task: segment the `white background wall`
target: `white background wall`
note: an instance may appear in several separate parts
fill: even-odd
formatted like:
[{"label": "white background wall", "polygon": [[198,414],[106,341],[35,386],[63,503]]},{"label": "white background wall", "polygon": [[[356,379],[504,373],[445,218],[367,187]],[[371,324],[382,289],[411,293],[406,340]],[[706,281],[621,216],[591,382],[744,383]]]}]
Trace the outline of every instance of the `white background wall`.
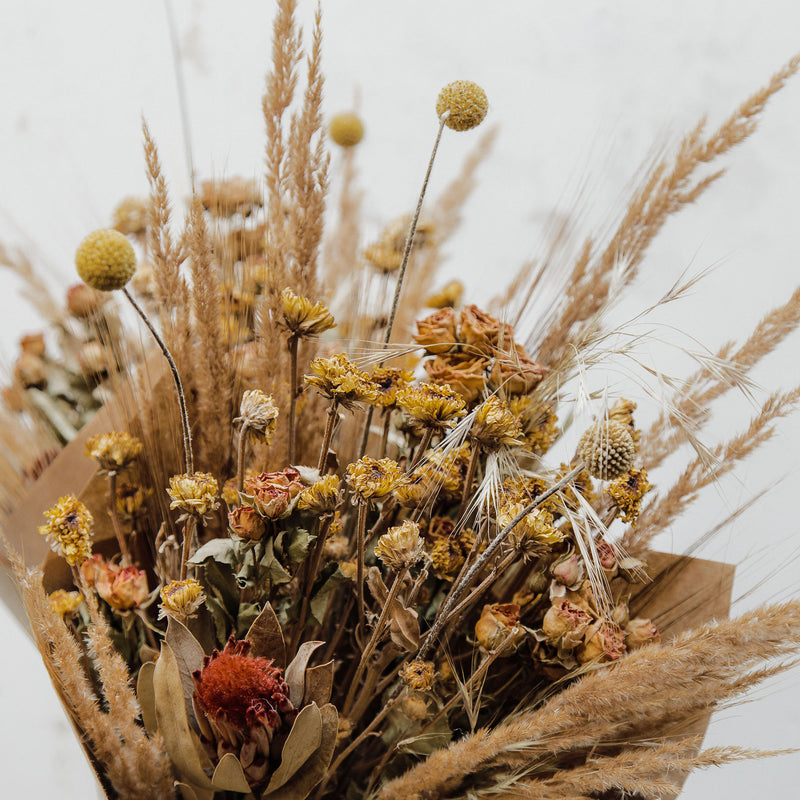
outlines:
[{"label": "white background wall", "polygon": [[[578,187],[585,185],[589,202],[578,222],[586,232],[618,210],[637,168],[657,143],[675,139],[704,115],[717,124],[800,48],[800,6],[791,0],[679,0],[657,4],[625,0],[554,3],[537,0],[340,1],[325,3],[326,111],[349,109],[357,90],[368,133],[358,158],[367,194],[366,219],[373,228],[413,205],[436,127],[433,105],[441,85],[465,77],[485,87],[501,132],[494,154],[481,170],[480,184],[442,276],[465,279],[471,300],[480,302],[528,258],[542,251],[548,215],[572,212]],[[110,210],[122,195],[146,191],[139,125],[144,115],[158,143],[175,200],[182,202],[188,189],[165,12],[162,4],[4,0],[0,17],[0,235],[25,247],[60,291],[72,282],[72,252],[85,232],[108,224]],[[644,273],[623,310],[626,314],[652,300],[684,270],[717,266],[691,298],[661,317],[711,347],[746,335],[764,311],[783,301],[798,283],[798,187],[800,183],[800,78],[773,99],[758,133],[726,160],[731,172],[699,202],[669,223],[649,255]],[[260,96],[269,55],[271,2],[175,2],[184,63],[196,166],[199,175],[260,175],[263,147]],[[797,588],[795,550],[800,424],[794,420],[779,423],[777,440],[699,503],[665,538],[664,546],[680,549],[753,492],[781,481],[756,510],[742,517],[704,553],[709,557],[746,563],[736,590],[741,594],[767,574],[766,584],[736,607],[786,596]],[[4,796],[86,798],[91,776],[33,649],[2,608],[3,656],[0,660],[0,781]],[[790,676],[759,693],[756,702],[720,714],[706,741],[772,748],[800,746],[797,676]],[[795,796],[800,767],[798,755],[723,769],[689,779],[686,798]],[[0,338],[9,358],[21,331],[36,330],[39,322],[17,296],[16,279],[2,274]],[[799,378],[796,335],[754,375],[767,388],[796,386]],[[447,132],[430,190],[434,193],[453,175],[476,134]],[[753,407],[735,397],[718,404],[711,440],[742,428]],[[659,366],[672,368],[672,355],[653,349]],[[314,7],[303,1],[302,16],[309,25]]]}]

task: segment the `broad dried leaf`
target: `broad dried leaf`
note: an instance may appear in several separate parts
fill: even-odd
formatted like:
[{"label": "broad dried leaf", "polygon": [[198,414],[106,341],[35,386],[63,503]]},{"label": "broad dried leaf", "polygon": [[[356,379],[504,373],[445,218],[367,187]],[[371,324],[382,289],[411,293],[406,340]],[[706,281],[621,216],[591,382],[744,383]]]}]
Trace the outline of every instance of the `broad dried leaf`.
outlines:
[{"label": "broad dried leaf", "polygon": [[209,559],[232,566],[237,563],[238,557],[236,550],[236,546],[232,539],[226,538],[216,538],[209,541],[198,549],[187,563],[191,565],[198,566],[202,564]]},{"label": "broad dried leaf", "polygon": [[220,760],[213,774],[212,783],[216,789],[223,791],[232,791],[252,796],[251,789],[239,760],[233,753],[226,753]]},{"label": "broad dried leaf", "polygon": [[329,702],[331,697],[334,671],[334,662],[332,660],[324,664],[314,667],[306,669],[305,676],[305,689],[303,698],[303,702],[307,703],[314,702],[320,707]]},{"label": "broad dried leaf", "polygon": [[[399,601],[395,602],[390,612],[389,631],[392,642],[402,650],[408,652],[416,652],[419,646],[420,633],[418,617],[416,611],[404,607]],[[388,597],[388,591],[377,567],[371,567],[367,570],[366,581],[372,595],[380,606],[384,605]]]},{"label": "broad dried leaf", "polygon": [[338,729],[338,712],[333,704],[327,704],[320,709],[322,725],[321,743],[313,755],[306,762],[301,770],[287,783],[275,792],[263,794],[261,800],[304,800],[323,778],[330,764],[335,748]]},{"label": "broad dried leaf", "polygon": [[142,714],[142,719],[146,732],[151,736],[155,734],[157,730],[157,723],[155,707],[155,695],[153,681],[153,676],[155,668],[155,662],[147,662],[140,668],[137,680],[137,686],[136,690],[137,698]]},{"label": "broad dried leaf", "polygon": [[214,790],[202,790],[196,787],[193,787],[188,784],[178,781],[176,781],[175,786],[179,790],[182,800],[213,800],[214,794],[215,794]]},{"label": "broad dried leaf", "polygon": [[161,656],[155,666],[153,679],[158,727],[171,760],[180,776],[191,784],[193,788],[206,790],[214,788],[204,769],[205,765],[197,750],[189,724],[184,702],[183,689],[177,661],[172,649],[166,642],[162,642]]},{"label": "broad dried leaf", "polygon": [[325,643],[320,641],[310,641],[302,644],[298,650],[297,654],[292,661],[287,667],[285,673],[285,678],[290,690],[290,700],[296,706],[302,705],[305,686],[305,677],[306,667],[310,658],[314,651]]},{"label": "broad dried leaf", "polygon": [[266,603],[265,607],[252,624],[245,638],[252,643],[251,655],[260,657],[273,659],[278,667],[284,668],[286,661],[286,652],[285,643],[281,628],[274,610],[270,603]]},{"label": "broad dried leaf", "polygon": [[304,707],[299,713],[283,747],[280,766],[273,774],[267,787],[266,793],[274,792],[289,781],[320,746],[322,739],[322,716],[317,705],[313,703]]},{"label": "broad dried leaf", "polygon": [[203,664],[204,652],[202,647],[184,624],[169,616],[165,640],[174,654],[179,670],[188,718],[193,719],[192,697],[195,689],[192,673],[202,668]]}]

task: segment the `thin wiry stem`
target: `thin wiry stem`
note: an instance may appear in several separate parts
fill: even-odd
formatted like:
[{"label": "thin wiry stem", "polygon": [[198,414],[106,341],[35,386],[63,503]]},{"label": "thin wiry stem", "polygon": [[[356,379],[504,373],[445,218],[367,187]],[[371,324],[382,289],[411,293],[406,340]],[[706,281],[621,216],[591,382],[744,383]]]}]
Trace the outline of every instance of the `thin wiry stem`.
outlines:
[{"label": "thin wiry stem", "polygon": [[117,474],[116,470],[110,470],[108,474],[109,482],[109,514],[112,522],[112,526],[118,543],[123,560],[123,564],[132,564],[132,559],[131,554],[126,542],[124,534],[121,527],[117,506]]},{"label": "thin wiry stem", "polygon": [[239,438],[237,450],[237,490],[241,493],[243,490],[244,474],[245,470],[244,466],[247,435],[249,428],[248,422],[246,418],[241,427],[239,434]]},{"label": "thin wiry stem", "polygon": [[125,286],[121,290],[143,321],[151,333],[167,361],[171,371],[178,395],[183,434],[185,471],[190,477],[193,473],[193,459],[191,435],[185,397],[181,380],[176,364],[168,348],[159,334],[148,318],[146,314],[129,292]]},{"label": "thin wiry stem", "polygon": [[292,334],[288,339],[288,346],[290,358],[290,391],[289,424],[288,460],[290,465],[295,463],[296,453],[296,414],[298,390],[298,338]]}]

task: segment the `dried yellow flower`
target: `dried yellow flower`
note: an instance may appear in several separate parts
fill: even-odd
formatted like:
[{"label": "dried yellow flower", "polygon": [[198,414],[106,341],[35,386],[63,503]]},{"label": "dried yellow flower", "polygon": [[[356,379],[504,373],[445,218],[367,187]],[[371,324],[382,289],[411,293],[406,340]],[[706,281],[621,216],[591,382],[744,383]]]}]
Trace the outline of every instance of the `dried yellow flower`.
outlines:
[{"label": "dried yellow flower", "polygon": [[404,481],[403,473],[398,464],[393,460],[386,458],[378,460],[369,457],[365,457],[348,465],[346,472],[346,482],[351,489],[361,500],[380,499],[385,497]]},{"label": "dried yellow flower", "polygon": [[295,336],[301,338],[317,335],[335,326],[334,318],[324,304],[320,302],[315,303],[306,297],[297,295],[288,287],[283,289],[280,296],[282,316],[277,319],[277,324]]},{"label": "dried yellow flower", "polygon": [[91,554],[91,529],[93,518],[87,507],[73,495],[60,497],[54,506],[43,514],[48,518],[48,523],[38,528],[40,534],[46,536],[51,549],[66,560],[72,566],[81,565]]},{"label": "dried yellow flower", "polygon": [[401,525],[392,528],[385,534],[380,537],[374,549],[375,555],[390,569],[396,570],[409,567],[417,563],[423,557],[423,543],[418,524],[410,520],[406,520]]},{"label": "dried yellow flower", "polygon": [[125,432],[109,432],[94,436],[87,440],[84,454],[95,459],[103,470],[111,472],[128,467],[141,452],[143,448],[142,442],[137,438]]},{"label": "dried yellow flower", "polygon": [[469,435],[477,443],[488,449],[496,449],[503,445],[520,445],[521,426],[519,421],[510,410],[505,402],[495,395],[491,395],[477,408]]},{"label": "dried yellow flower", "polygon": [[401,266],[403,254],[402,251],[399,252],[383,243],[376,243],[365,248],[364,252],[364,256],[370,264],[378,269],[382,272],[387,274],[396,271]]},{"label": "dried yellow flower", "polygon": [[83,281],[91,287],[103,291],[111,291],[124,287],[134,275],[136,268],[136,257],[132,245],[123,234],[115,230],[101,229],[90,234],[83,239],[76,252],[75,261],[78,274]]},{"label": "dried yellow flower", "polygon": [[620,477],[610,482],[605,489],[617,507],[622,512],[621,521],[634,524],[640,512],[642,498],[651,487],[647,479],[646,469],[631,469]]},{"label": "dried yellow flower", "polygon": [[330,474],[321,478],[312,485],[301,492],[298,498],[297,509],[301,511],[309,511],[320,516],[333,513],[339,499],[339,478],[334,474]]},{"label": "dried yellow flower", "polygon": [[203,181],[200,192],[200,200],[204,208],[217,217],[230,217],[237,213],[247,217],[254,209],[261,206],[262,200],[257,182],[252,179],[246,179],[238,176],[234,176],[226,179]]},{"label": "dried yellow flower", "polygon": [[195,614],[205,600],[204,592],[199,582],[193,579],[173,581],[162,588],[160,594],[161,602],[159,614],[159,619],[172,615],[184,620],[189,618]]},{"label": "dried yellow flower", "polygon": [[449,427],[449,423],[456,418],[464,415],[466,404],[464,398],[447,384],[439,385],[423,383],[417,386],[411,386],[397,392],[397,404],[411,417],[426,426],[439,430]]},{"label": "dried yellow flower", "polygon": [[425,307],[440,309],[448,307],[454,307],[459,304],[464,290],[464,286],[462,282],[454,279],[449,282],[439,291],[429,296],[425,301]]},{"label": "dried yellow flower", "polygon": [[400,674],[401,679],[407,687],[415,691],[428,691],[432,689],[436,676],[436,670],[433,662],[416,659],[407,664],[401,669]]},{"label": "dried yellow flower", "polygon": [[219,491],[218,484],[215,478],[209,473],[197,472],[191,475],[183,474],[170,477],[170,486],[167,492],[171,500],[170,509],[178,508],[186,514],[194,514],[202,517],[218,507],[219,503],[217,496]]},{"label": "dried yellow flower", "polygon": [[[549,509],[538,506],[520,520],[509,535],[508,541],[521,549],[536,548],[547,548],[558,543],[564,539],[563,535],[554,525],[554,518],[552,513]],[[497,513],[497,524],[502,528],[507,527],[526,506],[528,502],[516,501],[510,501],[501,506]]]},{"label": "dried yellow flower", "polygon": [[382,367],[375,367],[370,376],[370,380],[376,386],[377,396],[374,405],[384,408],[395,408],[397,392],[407,387],[413,379],[413,371]]},{"label": "dried yellow flower", "polygon": [[238,416],[234,421],[247,426],[249,432],[259,434],[268,444],[276,428],[279,411],[274,402],[273,397],[260,390],[248,390],[243,393]]},{"label": "dried yellow flower", "polygon": [[459,131],[467,130],[477,126],[482,122],[488,111],[488,99],[484,90],[477,84],[470,81],[460,80],[451,83],[444,87],[439,93],[436,104],[436,113],[440,118],[446,113],[450,112],[445,123],[449,128]]},{"label": "dried yellow flower", "polygon": [[331,118],[329,125],[329,134],[332,141],[341,147],[348,148],[357,144],[362,140],[364,133],[364,127],[362,122],[358,116],[352,113],[341,112],[335,115]]},{"label": "dried yellow flower", "polygon": [[60,589],[53,592],[48,595],[48,601],[53,612],[59,616],[64,617],[76,611],[82,601],[81,593],[74,591],[68,592]]},{"label": "dried yellow flower", "polygon": [[601,421],[584,432],[578,444],[578,453],[591,476],[603,480],[614,480],[629,470],[632,465],[635,452],[634,443],[628,427],[618,422],[610,421]]},{"label": "dried yellow flower", "polygon": [[356,404],[375,402],[378,393],[376,388],[369,379],[368,375],[360,370],[349,360],[344,353],[327,358],[314,358],[310,365],[313,375],[305,375],[306,384],[316,387],[326,398],[335,400],[346,408],[352,409]]}]

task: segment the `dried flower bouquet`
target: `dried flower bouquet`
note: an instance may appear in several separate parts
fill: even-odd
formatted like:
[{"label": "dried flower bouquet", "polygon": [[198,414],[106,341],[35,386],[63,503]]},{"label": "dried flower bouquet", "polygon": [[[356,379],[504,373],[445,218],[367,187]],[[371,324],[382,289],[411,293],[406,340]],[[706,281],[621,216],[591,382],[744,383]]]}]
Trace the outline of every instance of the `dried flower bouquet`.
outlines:
[{"label": "dried flower bouquet", "polygon": [[[364,128],[355,114],[333,118],[328,135],[341,149],[340,223],[322,246],[330,167],[323,129],[320,18],[304,54],[292,0],[280,0],[274,26],[273,63],[263,103],[267,132],[266,191],[245,180],[207,181],[194,192],[183,230],[176,230],[155,142],[143,128],[151,196],[144,206],[128,200],[116,218],[147,221],[88,234],[76,251],[77,272],[91,290],[125,296],[158,347],[135,356],[117,326],[97,327],[117,366],[114,402],[42,474],[33,496],[53,495],[35,533],[21,523],[30,519],[30,501],[11,516],[9,554],[44,661],[109,797],[399,798],[514,797],[538,798],[659,797],[675,795],[690,770],[766,753],[733,748],[699,749],[704,718],[785,667],[780,660],[800,650],[800,601],[765,608],[724,621],[733,575],[728,567],[652,553],[649,545],[698,493],[756,449],[799,398],[797,388],[769,396],[743,432],[710,449],[696,435],[714,398],[748,386],[747,372],[800,322],[800,292],[766,316],[746,341],[703,359],[686,382],[649,370],[667,388],[660,418],[645,431],[635,426],[635,402],[603,392],[582,393],[585,373],[612,369],[615,357],[633,357],[636,345],[603,328],[605,313],[637,275],[648,247],[669,216],[695,200],[721,175],[704,169],[750,134],[766,102],[800,66],[796,57],[713,133],[699,126],[683,139],[674,157],[655,163],[637,188],[616,231],[605,240],[588,239],[549,315],[534,326],[511,312],[513,298],[531,299],[554,265],[523,271],[498,310],[461,303],[461,285],[435,286],[433,274],[491,136],[485,135],[446,196],[429,210],[423,200],[439,145],[483,123],[489,99],[475,83],[459,80],[444,87],[435,106],[438,128],[417,208],[361,251],[354,159]],[[655,495],[649,474],[688,441],[696,454],[674,486]],[[28,569],[16,551],[32,535],[45,537],[53,552],[39,569]],[[96,465],[87,486],[76,484],[81,457]],[[662,305],[686,293],[690,280],[671,289]],[[567,461],[550,458],[569,446]]]}]

